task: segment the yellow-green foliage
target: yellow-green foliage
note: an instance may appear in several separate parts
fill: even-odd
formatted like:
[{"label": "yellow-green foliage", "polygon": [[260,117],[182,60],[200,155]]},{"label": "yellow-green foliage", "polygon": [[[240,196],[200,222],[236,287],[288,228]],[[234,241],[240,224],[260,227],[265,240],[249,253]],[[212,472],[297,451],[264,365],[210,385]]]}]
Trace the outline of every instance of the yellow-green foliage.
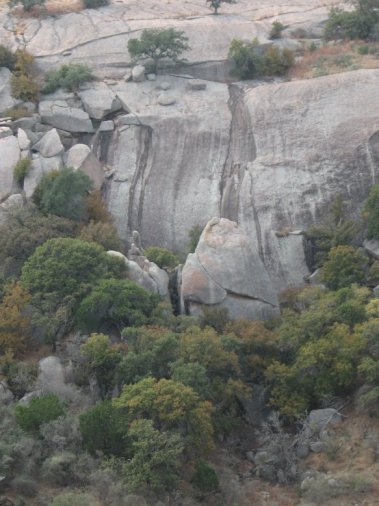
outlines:
[{"label": "yellow-green foliage", "polygon": [[22,184],[27,174],[30,167],[31,162],[31,158],[27,157],[29,158],[22,159],[17,162],[13,169],[14,177],[17,182],[17,183]]}]

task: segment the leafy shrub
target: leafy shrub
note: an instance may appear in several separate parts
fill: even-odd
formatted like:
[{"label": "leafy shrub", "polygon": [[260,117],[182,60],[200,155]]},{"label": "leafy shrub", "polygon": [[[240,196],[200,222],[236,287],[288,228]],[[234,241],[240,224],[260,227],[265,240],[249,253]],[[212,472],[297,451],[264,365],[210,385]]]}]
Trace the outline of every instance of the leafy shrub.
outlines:
[{"label": "leafy shrub", "polygon": [[[71,63],[61,66],[59,69],[48,72],[45,76],[45,85],[42,91],[45,94],[54,92],[61,87],[66,89],[69,91],[74,91],[78,89],[80,85],[86,82],[94,80],[94,76],[92,73],[91,69],[88,65],[80,63]],[[93,2],[97,0],[89,0]]]},{"label": "leafy shrub", "polygon": [[53,485],[67,486],[73,484],[74,478],[72,468],[77,458],[74,453],[67,452],[63,452],[54,455],[44,461],[41,471],[43,478]]},{"label": "leafy shrub", "polygon": [[365,268],[367,264],[367,258],[361,253],[350,246],[341,245],[331,249],[321,271],[321,276],[323,280],[330,289],[335,290],[345,287],[347,287],[354,283],[361,284],[365,278]]},{"label": "leafy shrub", "polygon": [[42,211],[73,220],[79,221],[85,218],[86,214],[86,197],[88,193],[92,188],[93,184],[89,177],[80,170],[76,170],[69,168],[65,168],[60,171],[54,171],[43,176],[35,191],[33,198],[34,201]]},{"label": "leafy shrub", "polygon": [[64,406],[54,394],[49,394],[39,397],[37,397],[31,400],[28,406],[18,405],[15,409],[16,421],[21,428],[27,432],[37,433],[41,425],[56,419],[64,414]]},{"label": "leafy shrub", "polygon": [[258,39],[254,39],[251,43],[238,39],[234,39],[231,43],[229,51],[229,57],[233,59],[236,65],[235,74],[242,79],[250,79],[261,76],[277,76],[285,74],[294,63],[294,57],[293,52],[288,49],[281,49],[272,45],[266,47],[259,45]]},{"label": "leafy shrub", "polygon": [[86,202],[86,206],[88,217],[90,221],[108,223],[112,223],[112,217],[111,213],[107,210],[106,206],[102,198],[101,192],[98,190],[93,190],[87,197]]},{"label": "leafy shrub", "polygon": [[379,21],[379,14],[378,3],[374,0],[355,0],[352,2],[356,8],[351,11],[345,11],[340,8],[333,8],[330,10],[329,17],[325,26],[324,36],[327,40],[338,39],[361,39],[365,40],[370,39],[375,40],[376,36],[376,27]]},{"label": "leafy shrub", "polygon": [[368,239],[379,239],[379,184],[372,186],[368,199],[365,204],[364,209],[364,215],[367,220],[367,235]]},{"label": "leafy shrub", "polygon": [[94,9],[104,6],[108,5],[109,4],[109,0],[84,0],[84,4],[85,8]]},{"label": "leafy shrub", "polygon": [[52,502],[50,506],[92,506],[94,503],[94,498],[88,494],[84,493],[64,493],[55,497]]},{"label": "leafy shrub", "polygon": [[5,67],[12,71],[15,67],[16,61],[16,57],[14,53],[5,46],[1,44],[0,45],[0,67]]},{"label": "leafy shrub", "polygon": [[27,157],[29,158],[22,159],[17,162],[13,169],[14,177],[17,183],[22,184],[27,174],[31,164],[31,158]]},{"label": "leafy shrub", "polygon": [[99,451],[107,455],[123,456],[127,453],[127,448],[125,439],[127,427],[122,425],[122,420],[110,401],[98,402],[94,407],[93,407],[81,414],[79,418],[80,430],[83,447],[94,456]]},{"label": "leafy shrub", "polygon": [[283,24],[277,21],[276,21],[272,23],[272,27],[270,31],[269,38],[272,40],[281,38],[282,31],[286,28]]},{"label": "leafy shrub", "polygon": [[122,244],[116,228],[112,223],[106,222],[95,222],[91,220],[87,225],[83,226],[80,232],[79,238],[85,241],[94,242],[100,245],[107,250],[113,250],[120,251]]},{"label": "leafy shrub", "polygon": [[102,328],[102,326],[109,326],[114,327],[120,331],[126,326],[137,326],[146,324],[153,310],[159,302],[159,298],[156,294],[150,293],[140,286],[128,280],[105,279],[99,282],[89,295],[83,299],[78,309],[77,316],[77,320],[81,328],[89,330],[96,331]]},{"label": "leafy shrub", "polygon": [[33,102],[37,100],[40,88],[35,76],[34,63],[34,57],[25,50],[17,50],[15,54],[16,58],[14,73],[12,76],[11,81],[12,97],[26,101],[31,101]]},{"label": "leafy shrub", "polygon": [[21,3],[23,7],[24,11],[29,12],[36,6],[44,5],[45,4],[45,0],[9,0],[7,4],[11,7],[13,7]]},{"label": "leafy shrub", "polygon": [[8,117],[9,117],[13,120],[15,120],[26,117],[30,117],[32,114],[29,110],[24,107],[20,106],[14,106],[16,107],[9,108],[5,110],[3,116]]},{"label": "leafy shrub", "polygon": [[61,451],[68,450],[75,451],[78,447],[81,441],[79,429],[79,423],[77,418],[71,415],[67,416],[61,416],[50,422],[43,424],[40,428],[40,433],[44,441],[44,444],[56,451]]},{"label": "leafy shrub", "polygon": [[18,493],[24,496],[29,498],[37,496],[37,486],[36,482],[29,477],[25,476],[18,476],[12,480],[11,487]]},{"label": "leafy shrub", "polygon": [[205,461],[201,459],[196,464],[195,473],[192,481],[195,486],[205,493],[209,493],[214,491],[219,488],[219,481],[216,473],[212,467]]},{"label": "leafy shrub", "polygon": [[189,252],[191,253],[195,252],[197,246],[201,235],[203,230],[203,227],[199,225],[194,225],[190,230],[188,234],[189,242]]},{"label": "leafy shrub", "polygon": [[148,258],[148,260],[157,264],[161,268],[173,268],[179,264],[179,259],[170,251],[164,248],[154,247],[156,246],[151,246],[144,251],[144,255]]}]

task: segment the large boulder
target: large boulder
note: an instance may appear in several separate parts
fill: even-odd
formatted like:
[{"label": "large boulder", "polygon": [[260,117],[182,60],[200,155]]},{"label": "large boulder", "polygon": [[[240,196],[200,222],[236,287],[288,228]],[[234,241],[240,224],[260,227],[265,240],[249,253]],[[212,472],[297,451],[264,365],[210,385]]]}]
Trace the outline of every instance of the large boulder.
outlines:
[{"label": "large boulder", "polygon": [[65,160],[66,166],[81,170],[91,178],[94,183],[96,188],[100,188],[102,186],[104,179],[104,173],[100,163],[88,146],[84,144],[76,144],[70,148],[66,154]]},{"label": "large boulder", "polygon": [[5,201],[0,204],[0,224],[4,223],[4,221],[6,221],[8,215],[17,208],[22,207],[24,204],[24,200],[22,195],[20,194],[11,194]]},{"label": "large boulder", "polygon": [[56,128],[74,133],[90,133],[94,132],[94,129],[88,113],[76,107],[70,107],[65,100],[57,100],[53,101],[41,101],[39,105],[39,113],[43,122]]},{"label": "large boulder", "polygon": [[2,67],[0,70],[0,117],[6,109],[14,107],[17,103],[17,100],[14,99],[11,94],[11,78],[12,74],[8,68]]},{"label": "large boulder", "polygon": [[38,151],[42,156],[47,158],[55,156],[61,154],[64,149],[61,140],[57,131],[54,127],[46,133],[37,143],[33,145],[33,150]]},{"label": "large boulder", "polygon": [[6,137],[0,138],[0,201],[4,198],[11,192],[13,184],[13,168],[20,158],[20,149],[18,141],[15,136],[8,136]]},{"label": "large boulder", "polygon": [[235,223],[227,219],[213,218],[206,226],[201,236],[195,252],[184,265],[182,273],[182,288],[181,295],[183,308],[191,313],[198,313],[199,306],[203,304],[218,307],[224,307],[228,309],[230,318],[266,319],[277,314],[279,305],[275,289],[267,274],[262,261],[249,244],[248,238],[244,230]]},{"label": "large boulder", "polygon": [[42,393],[52,393],[58,396],[62,400],[74,400],[78,394],[76,389],[72,385],[66,384],[66,378],[65,369],[59,358],[55,356],[49,356],[39,361],[39,370],[37,380],[37,385]]},{"label": "large boulder", "polygon": [[104,83],[97,83],[90,86],[90,88],[80,92],[79,94],[84,108],[91,118],[98,120],[102,119],[110,113],[116,112],[122,108],[122,105],[120,101],[113,91]]},{"label": "large boulder", "polygon": [[334,426],[338,424],[342,421],[342,417],[340,413],[336,409],[332,408],[325,408],[323,409],[313,410],[309,413],[308,420],[309,424],[312,429],[316,431],[320,431],[328,425]]}]

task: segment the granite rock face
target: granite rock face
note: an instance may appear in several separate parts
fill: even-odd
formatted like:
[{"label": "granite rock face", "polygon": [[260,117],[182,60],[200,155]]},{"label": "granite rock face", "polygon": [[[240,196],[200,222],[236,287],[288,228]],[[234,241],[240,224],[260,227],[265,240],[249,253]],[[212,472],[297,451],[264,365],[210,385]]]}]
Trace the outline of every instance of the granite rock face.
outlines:
[{"label": "granite rock face", "polygon": [[17,138],[13,136],[7,136],[0,139],[0,201],[6,197],[7,195],[11,193],[13,185],[13,168],[20,158],[21,154]]},{"label": "granite rock face", "polygon": [[[170,78],[170,93],[176,96],[176,103],[168,108],[156,106],[155,97],[160,94],[159,82],[125,83],[116,92],[132,113],[122,117],[108,147],[106,162],[114,170],[107,184],[107,200],[121,236],[127,239],[133,229],[139,230],[145,246],[156,245],[182,252],[186,251],[189,231],[194,224],[203,226],[214,216],[227,218],[243,229],[257,266],[255,286],[266,286],[267,278],[276,293],[288,286],[300,285],[309,274],[304,255],[302,230],[323,219],[336,193],[341,193],[348,203],[349,212],[358,214],[361,205],[367,197],[370,186],[377,181],[379,164],[379,111],[371,105],[379,101],[378,70],[363,70],[309,80],[253,86],[226,85],[209,82],[206,90],[196,94],[187,90],[185,80]],[[198,258],[193,257],[189,261],[205,291],[201,296],[210,299],[223,297],[218,288],[212,287],[198,266]],[[230,304],[241,305],[242,301],[230,294]],[[259,299],[267,300],[264,294],[254,294]]]}]

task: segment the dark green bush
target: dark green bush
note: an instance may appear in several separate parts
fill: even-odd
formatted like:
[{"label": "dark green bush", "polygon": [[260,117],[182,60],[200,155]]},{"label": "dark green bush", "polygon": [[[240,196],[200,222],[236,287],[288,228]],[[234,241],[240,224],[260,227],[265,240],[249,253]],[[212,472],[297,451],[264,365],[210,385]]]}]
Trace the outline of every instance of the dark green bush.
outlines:
[{"label": "dark green bush", "polygon": [[9,0],[8,3],[9,7],[13,7],[19,4],[22,4],[24,11],[29,12],[36,6],[44,5],[45,4],[45,0]]},{"label": "dark green bush", "polygon": [[53,394],[49,394],[41,397],[37,397],[31,400],[28,406],[18,405],[15,410],[16,421],[21,428],[27,432],[36,433],[38,432],[41,425],[56,419],[64,414],[64,405],[59,400],[57,396]]},{"label": "dark green bush", "polygon": [[34,193],[33,200],[43,212],[50,213],[61,217],[79,221],[86,217],[86,198],[93,185],[89,177],[80,170],[76,170],[69,168],[65,168],[60,171],[54,171],[43,176]]},{"label": "dark green bush", "polygon": [[330,10],[329,17],[325,26],[324,36],[326,40],[341,39],[361,39],[366,40],[371,39],[375,41],[377,29],[377,25],[379,21],[379,6],[376,0],[359,0],[352,2],[355,6],[355,10],[349,11],[345,11],[340,8],[333,8]]},{"label": "dark green bush", "polygon": [[195,251],[197,246],[204,227],[200,225],[194,225],[190,230],[188,234],[189,242],[189,252],[192,253]]},{"label": "dark green bush", "polygon": [[272,40],[281,38],[282,31],[286,28],[283,24],[277,21],[276,21],[272,23],[272,27],[269,36],[269,38]]},{"label": "dark green bush", "polygon": [[294,53],[288,49],[281,49],[273,45],[267,46],[260,45],[258,39],[248,42],[238,39],[234,39],[230,46],[229,53],[229,57],[233,59],[236,65],[235,74],[242,79],[250,79],[261,76],[277,76],[284,75],[294,63]]},{"label": "dark green bush", "polygon": [[144,251],[144,255],[148,258],[148,260],[157,264],[161,268],[173,268],[179,264],[179,260],[175,254],[164,248],[154,247],[156,246],[151,246]]},{"label": "dark green bush", "polygon": [[341,288],[347,287],[354,283],[361,284],[365,278],[365,268],[367,264],[367,258],[361,253],[351,246],[342,245],[331,249],[321,271],[321,275],[323,280],[328,287],[333,290],[337,290]]},{"label": "dark green bush", "polygon": [[13,169],[14,177],[17,183],[22,184],[27,174],[30,167],[31,162],[31,158],[27,157],[29,158],[22,159],[17,162]]},{"label": "dark green bush", "polygon": [[364,211],[364,215],[367,219],[367,239],[379,239],[379,184],[372,186],[368,199],[365,204]]},{"label": "dark green bush", "polygon": [[219,488],[219,481],[216,473],[212,467],[204,460],[199,460],[196,465],[195,473],[192,481],[195,486],[205,493],[209,493],[214,491]]},{"label": "dark green bush", "polygon": [[0,67],[5,67],[12,71],[15,67],[16,61],[16,55],[5,46],[1,44],[0,45]]},{"label": "dark green bush", "polygon": [[109,0],[84,0],[84,4],[85,8],[91,9],[95,9],[100,7],[105,6],[109,4]]},{"label": "dark green bush", "polygon": [[92,73],[91,69],[88,65],[80,63],[72,63],[61,66],[59,69],[48,72],[45,77],[45,85],[42,91],[44,93],[52,93],[61,87],[71,91],[76,91],[81,84],[94,80],[94,76]]}]

